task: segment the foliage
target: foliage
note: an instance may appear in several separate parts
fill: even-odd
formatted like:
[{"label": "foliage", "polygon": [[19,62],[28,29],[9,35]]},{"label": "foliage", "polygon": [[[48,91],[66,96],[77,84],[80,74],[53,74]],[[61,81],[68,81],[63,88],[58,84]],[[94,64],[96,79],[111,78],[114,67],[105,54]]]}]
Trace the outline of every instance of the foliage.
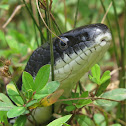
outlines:
[{"label": "foliage", "polygon": [[[23,87],[22,91],[21,91],[23,95],[21,95],[15,85],[11,83],[7,85],[7,93],[10,98],[10,99],[5,95],[2,93],[0,93],[0,109],[1,115],[5,116],[5,112],[7,112],[7,117],[9,118],[18,117],[14,125],[19,125],[21,121],[22,122],[21,125],[24,125],[27,117],[26,114],[30,114],[31,111],[37,107],[48,106],[52,104],[57,101],[58,98],[62,95],[63,91],[60,90],[56,92],[53,91],[56,91],[60,84],[56,81],[54,81],[47,83],[49,78],[50,70],[50,65],[46,65],[42,67],[41,67],[34,81],[33,78],[29,73],[25,72],[24,71],[22,76],[23,84],[22,88]],[[7,121],[5,120],[3,120],[3,116],[0,120],[3,122]],[[12,100],[16,105],[15,105],[10,101]],[[52,89],[51,91],[48,89]],[[51,94],[52,92],[54,94]],[[47,101],[48,99],[48,103]],[[50,96],[51,95],[51,98]],[[45,97],[46,96],[48,97]]]},{"label": "foliage", "polygon": [[[32,110],[38,107],[49,106],[56,102],[58,98],[62,95],[63,91],[62,90],[56,91],[60,84],[58,82],[54,81],[47,83],[49,78],[50,70],[50,65],[46,65],[42,67],[41,68],[37,74],[37,75],[34,81],[32,77],[29,73],[23,71],[22,80],[23,80],[22,93],[24,95],[21,95],[15,85],[11,83],[7,85],[7,92],[10,99],[5,95],[2,93],[0,93],[0,111],[2,116],[0,120],[6,124],[8,124],[7,117],[9,118],[18,117],[14,125],[18,125],[21,123],[22,126],[26,123],[27,115],[31,113]],[[101,75],[100,69],[99,65],[95,64],[91,69],[91,74],[93,74],[88,77],[92,80],[91,81],[96,83],[99,88],[96,88],[96,90],[92,96],[91,98],[89,95],[90,92],[86,91],[79,95],[79,93],[72,93],[72,100],[64,101],[63,103],[67,105],[65,108],[67,112],[73,111],[77,111],[85,106],[89,106],[88,105],[93,103],[93,101],[96,101],[98,105],[108,107],[108,106],[112,108],[113,107],[118,104],[116,100],[121,101],[126,99],[126,90],[124,89],[115,89],[115,90],[104,93],[104,89],[105,91],[107,87],[106,85],[108,85],[110,81],[108,81],[110,78],[110,72],[108,71],[104,72],[102,76]],[[94,125],[94,124],[88,117],[84,115],[85,116],[77,116],[75,117],[80,125]],[[51,122],[48,126],[53,125],[69,125],[65,123],[71,116],[71,115],[67,115]],[[97,122],[97,114],[94,115],[94,121],[95,119],[96,123],[100,123],[101,122]],[[12,100],[16,105],[15,105],[10,101]],[[37,84],[41,84],[41,87]],[[100,87],[102,84],[102,88]],[[98,96],[98,92],[100,92],[99,94]]]},{"label": "foliage", "polygon": [[[64,104],[62,112],[60,115],[65,116],[54,121],[55,125],[61,123],[60,119],[64,119],[61,125],[69,125],[65,123],[70,117],[69,113],[73,114],[70,120],[69,119],[69,124],[75,125],[88,126],[92,125],[104,126],[108,125],[115,126],[126,125],[125,112],[125,102],[122,101],[126,99],[125,87],[126,89],[126,82],[125,80],[126,76],[125,72],[126,58],[126,40],[125,33],[126,35],[126,0],[117,1],[119,0],[89,0],[67,0],[63,1],[53,0],[52,7],[51,5],[52,14],[55,18],[55,20],[51,20],[52,26],[51,24],[52,31],[58,35],[64,32],[80,26],[85,25],[92,23],[101,22],[104,15],[104,11],[106,11],[111,1],[113,2],[112,6],[109,11],[106,18],[105,22],[109,27],[112,33],[113,43],[109,50],[105,55],[100,63],[99,63],[102,69],[97,64],[91,69],[91,73],[89,76],[90,81],[88,80],[84,82],[78,86],[76,91],[72,92],[71,98],[66,101],[62,98]],[[0,55],[6,59],[11,61],[11,65],[9,67],[9,72],[13,77],[14,82],[10,78],[4,77],[0,74],[0,92],[5,92],[6,88],[9,99],[4,93],[0,93],[0,125],[4,124],[8,125],[7,117],[18,117],[14,125],[15,126],[19,124],[23,126],[26,122],[27,116],[32,110],[39,106],[47,106],[52,104],[56,102],[59,97],[63,92],[64,90],[56,91],[59,86],[59,82],[56,81],[48,82],[49,72],[50,74],[50,69],[49,65],[42,67],[35,80],[32,77],[29,73],[23,71],[23,82],[22,93],[19,92],[14,83],[17,79],[20,75],[25,66],[28,59],[32,52],[39,46],[49,40],[48,35],[48,31],[45,27],[38,14],[35,4],[32,0],[28,0],[25,6],[23,0],[1,0],[0,3]],[[4,24],[11,16],[11,15],[18,5],[23,5],[16,13],[12,19],[7,26],[3,28]],[[115,83],[116,81],[120,82],[119,88],[111,90],[107,87],[111,82]],[[45,20],[48,25],[48,14],[46,14],[46,10],[42,7],[40,12],[45,13]],[[105,69],[117,69],[117,72],[112,76],[110,76],[110,71]],[[3,68],[3,65],[0,61],[0,69]],[[49,98],[50,96],[49,103],[47,101],[48,96]],[[121,117],[124,115],[124,118]],[[41,86],[39,85],[41,82]],[[14,105],[12,101],[15,103]],[[118,119],[119,117],[121,121]],[[56,23],[58,26],[57,28]]]},{"label": "foliage", "polygon": [[[89,79],[90,78],[92,82],[97,84],[96,91],[95,89],[92,95],[92,92],[86,91],[79,95],[79,93],[72,93],[71,98],[71,99],[67,101],[63,101],[63,103],[67,105],[65,108],[67,112],[71,112],[72,111],[77,112],[84,107],[85,107],[93,103],[94,105],[103,106],[107,109],[105,110],[110,110],[116,106],[119,102],[120,101],[122,101],[126,99],[126,89],[119,88],[111,91],[104,92],[107,88],[108,84],[109,86],[111,76],[110,75],[110,71],[105,71],[101,77],[101,73],[100,66],[97,64],[95,64],[91,69],[91,75],[89,75]],[[77,116],[75,117],[78,122],[81,126],[85,126],[95,125],[87,116],[83,115],[84,116]],[[101,122],[103,126],[106,126],[107,124],[106,120],[104,116],[100,114],[94,114],[94,119],[95,123],[98,123],[98,125],[102,125],[100,124]],[[103,121],[98,119],[96,118],[103,118]],[[103,109],[102,111],[104,111]],[[84,112],[83,114],[85,114]],[[83,99],[80,99],[81,98]]]}]

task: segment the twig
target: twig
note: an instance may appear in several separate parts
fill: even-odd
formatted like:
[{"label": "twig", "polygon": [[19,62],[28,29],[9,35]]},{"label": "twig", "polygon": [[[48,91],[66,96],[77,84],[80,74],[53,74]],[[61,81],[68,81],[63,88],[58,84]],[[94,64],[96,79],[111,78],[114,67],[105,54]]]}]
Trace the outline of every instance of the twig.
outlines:
[{"label": "twig", "polygon": [[[117,65],[120,66],[119,57],[117,51],[117,49],[114,36],[113,33],[112,27],[110,23],[108,15],[106,15],[107,21],[112,35],[112,40],[114,48],[114,52],[115,54]],[[100,0],[102,6],[104,11],[105,14],[106,12],[106,10],[102,0]]]},{"label": "twig", "polygon": [[75,87],[75,93],[76,93],[78,85],[79,85],[79,82],[78,82]]},{"label": "twig", "polygon": [[[62,33],[57,23],[56,22],[56,21],[52,13],[50,11],[50,15],[52,19],[58,30],[61,35]],[[40,4],[41,2],[42,10],[43,8],[46,12],[47,8],[45,5],[46,4],[44,4],[39,0]],[[51,7],[50,6],[50,8],[51,8]]]},{"label": "twig", "polygon": [[38,29],[40,33],[42,38],[43,38],[43,41],[46,41],[45,37],[44,37],[40,28],[35,19],[28,6],[27,5],[25,0],[23,0],[24,3],[26,8],[32,19]]},{"label": "twig", "polygon": [[[114,74],[118,71],[122,70],[122,67],[118,67],[120,68],[115,69],[112,71],[111,71],[110,75],[112,76]],[[126,65],[125,68],[126,70]]]},{"label": "twig", "polygon": [[[35,118],[34,119],[34,115],[32,115],[32,113],[29,109],[29,112],[33,120],[32,122],[36,125],[34,126],[38,126],[38,125]],[[30,119],[30,121],[31,121],[31,120]]]},{"label": "twig", "polygon": [[112,5],[112,1],[109,5],[109,6],[105,14],[104,15],[103,19],[102,19],[101,23],[103,23],[107,15],[109,10]]},{"label": "twig", "polygon": [[49,29],[49,28],[44,20],[39,8],[38,1],[39,0],[36,0],[36,3],[39,14],[46,28],[55,36],[59,39],[64,42],[63,40],[54,33],[50,30],[52,29]]},{"label": "twig", "polygon": [[13,12],[9,18],[6,22],[2,27],[4,30],[8,24],[9,24],[16,14],[21,8],[25,6],[23,3],[22,5],[18,5]]},{"label": "twig", "polygon": [[[52,34],[53,33],[49,32],[49,38],[50,46],[50,50],[51,64],[51,78],[53,82],[54,80],[54,59],[53,46],[52,38]],[[51,7],[50,9],[49,6],[48,0],[46,0],[47,8],[47,12],[48,22],[48,26],[50,30],[51,28],[50,14],[51,10],[50,11]]]},{"label": "twig", "polygon": [[65,21],[65,28],[66,30],[67,18],[67,11],[66,4],[66,0],[63,0],[64,4],[64,9]]},{"label": "twig", "polygon": [[[39,47],[39,43],[37,35],[36,29],[34,21],[33,20],[33,25],[34,29],[35,37],[37,44],[38,48]],[[31,0],[29,0],[30,5],[30,9],[33,14],[34,14],[33,11]],[[43,40],[41,34],[40,33],[41,39],[41,43]],[[41,26],[40,25],[40,27],[41,27]]]},{"label": "twig", "polygon": [[[89,99],[93,100],[92,101],[100,99],[102,100],[106,100],[116,102],[122,103],[122,102],[123,101],[116,100],[105,98],[96,98],[92,97],[88,97],[86,98],[74,98],[64,99],[60,99],[56,102],[67,101],[80,100]],[[122,104],[126,104],[126,103],[124,103]]]},{"label": "twig", "polygon": [[79,1],[79,0],[77,2],[77,6],[75,15],[74,28],[76,27],[77,17],[78,13]]}]

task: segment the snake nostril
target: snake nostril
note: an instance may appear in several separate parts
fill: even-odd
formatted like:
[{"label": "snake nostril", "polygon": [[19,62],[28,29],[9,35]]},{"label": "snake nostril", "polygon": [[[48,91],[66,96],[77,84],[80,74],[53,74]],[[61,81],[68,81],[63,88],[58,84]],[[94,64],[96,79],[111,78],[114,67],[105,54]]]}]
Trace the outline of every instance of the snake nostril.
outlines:
[{"label": "snake nostril", "polygon": [[101,39],[101,42],[106,41],[105,37],[104,39]]}]

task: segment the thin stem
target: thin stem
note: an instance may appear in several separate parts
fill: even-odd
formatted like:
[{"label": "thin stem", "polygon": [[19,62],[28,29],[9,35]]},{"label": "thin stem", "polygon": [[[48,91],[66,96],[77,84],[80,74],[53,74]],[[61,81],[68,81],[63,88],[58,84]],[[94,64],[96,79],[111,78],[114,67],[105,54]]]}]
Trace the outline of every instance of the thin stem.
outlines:
[{"label": "thin stem", "polygon": [[2,27],[4,30],[8,24],[9,24],[16,14],[21,8],[25,6],[26,5],[23,4],[19,5],[15,8],[13,12],[9,18]]},{"label": "thin stem", "polygon": [[119,36],[120,49],[122,54],[121,55],[123,54],[123,48],[122,41],[120,33],[120,29],[118,21],[118,17],[116,9],[115,2],[116,1],[112,0],[113,4],[113,6],[115,17],[115,21],[117,26],[118,38]]},{"label": "thin stem", "polygon": [[[124,10],[125,12],[125,18],[124,23],[125,21],[124,26],[124,57],[126,57],[126,0],[124,0],[125,6]],[[126,58],[125,60],[125,65],[126,63]],[[126,89],[126,84],[125,87]]]},{"label": "thin stem", "polygon": [[43,36],[43,41],[45,41],[45,39],[40,28],[35,20],[33,16],[26,3],[25,0],[23,0],[24,4],[25,4],[26,8],[30,15],[36,26],[41,34],[42,38]]},{"label": "thin stem", "polygon": [[64,4],[64,9],[65,21],[65,28],[66,30],[67,18],[67,11],[66,4],[66,0],[63,0]]},{"label": "thin stem", "polygon": [[[52,33],[50,31],[49,33],[49,38],[50,46],[50,50],[51,64],[51,75],[52,79],[51,77],[52,81],[54,81],[54,60],[53,47],[52,37]],[[51,24],[50,17],[50,13],[51,9],[50,11],[48,0],[46,0],[47,8],[48,24],[49,29],[51,29]]]},{"label": "thin stem", "polygon": [[64,40],[63,40],[59,37],[53,32],[51,30],[47,25],[45,21],[44,20],[39,8],[38,4],[38,0],[36,0],[36,3],[38,11],[43,22],[46,28],[55,36],[59,39],[64,42]]},{"label": "thin stem", "polygon": [[104,19],[105,20],[109,10],[110,10],[111,5],[112,7],[112,1],[109,5],[109,6],[105,14],[104,15],[103,19],[102,19],[101,23],[104,23]]},{"label": "thin stem", "polygon": [[[35,33],[35,38],[37,42],[37,46],[39,47],[38,36],[37,38],[36,28],[33,20],[34,33]],[[31,0],[29,0],[31,12],[33,13],[32,5]]]},{"label": "thin stem", "polygon": [[[114,48],[114,52],[115,54],[116,60],[118,67],[120,66],[119,57],[117,51],[117,46],[116,48],[115,40],[112,29],[109,19],[108,15],[106,16],[109,27],[112,35],[112,40]],[[105,14],[106,12],[106,10],[102,0],[100,0],[102,6],[104,11]]]},{"label": "thin stem", "polygon": [[105,98],[101,98],[97,97],[97,98],[92,97],[89,97],[85,98],[75,98],[63,99],[58,100],[57,102],[65,101],[69,101],[78,100],[91,99],[93,101],[100,99],[102,100],[106,100],[110,101],[117,102],[121,103],[126,104],[126,103],[122,102],[123,101],[116,100]]},{"label": "thin stem", "polygon": [[[117,12],[116,9],[115,1],[113,0],[112,0],[113,4],[113,6],[115,17],[115,21],[117,26],[117,30],[119,39],[120,49],[121,54],[120,61],[120,65],[122,68],[122,69],[119,73],[119,77],[120,83],[119,87],[124,88],[125,88],[125,80],[123,80],[123,78],[125,75],[125,59],[124,58],[125,54],[123,53],[125,53],[122,41],[120,29],[119,25]],[[123,116],[123,120],[126,121],[126,117],[125,108],[126,106],[124,105],[122,106],[120,107],[122,108],[119,107],[121,110],[119,115],[122,115]]]},{"label": "thin stem", "polygon": [[[124,0],[125,7],[124,10],[125,15],[124,24],[124,56],[125,58],[126,56],[126,0]],[[126,80],[124,80],[124,88],[126,88]],[[124,65],[126,65],[126,59],[124,58]],[[126,104],[124,107],[124,112],[126,112]],[[126,113],[124,113],[124,117],[126,121]],[[126,76],[126,73],[124,68],[124,76]],[[125,99],[125,101],[126,101],[126,100]]]},{"label": "thin stem", "polygon": [[[47,10],[45,10],[45,21],[48,27],[49,24],[48,23],[49,18],[48,20]],[[49,31],[46,27],[47,35],[47,41],[49,41]]]},{"label": "thin stem", "polygon": [[[32,124],[33,122],[35,126],[39,126],[37,123],[35,117],[34,119],[34,115],[32,115],[32,113],[29,109],[29,112],[33,120]],[[29,119],[29,121],[30,121],[30,120]]]},{"label": "thin stem", "polygon": [[[37,10],[39,24],[40,29],[42,30],[42,25],[43,27],[42,22],[40,16],[38,11]],[[40,33],[41,43],[41,45],[45,43],[47,41],[43,41],[43,36],[41,35],[41,31]],[[39,5],[39,2],[38,3]]]},{"label": "thin stem", "polygon": [[77,18],[78,12],[79,2],[80,0],[77,1],[77,6],[75,15],[74,28],[76,27]]},{"label": "thin stem", "polygon": [[59,26],[58,25],[55,20],[55,18],[53,21],[57,28],[60,34],[62,34],[62,33]]},{"label": "thin stem", "polygon": [[[60,28],[56,22],[56,21],[52,13],[50,11],[50,14],[51,18],[59,31],[60,34],[62,34],[61,30],[60,29]],[[39,0],[39,1],[44,9],[46,13],[47,7],[44,5],[46,4],[44,4]]]}]

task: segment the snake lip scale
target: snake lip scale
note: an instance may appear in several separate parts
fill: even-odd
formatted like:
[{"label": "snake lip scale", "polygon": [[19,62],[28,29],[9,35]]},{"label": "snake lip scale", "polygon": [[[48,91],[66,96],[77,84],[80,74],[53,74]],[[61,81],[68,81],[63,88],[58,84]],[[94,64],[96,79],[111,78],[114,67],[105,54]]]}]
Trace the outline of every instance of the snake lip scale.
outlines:
[{"label": "snake lip scale", "polygon": [[[85,26],[80,27],[60,35],[58,36],[62,39],[57,38],[53,38],[53,42],[54,62],[54,72],[55,80],[59,81],[60,85],[59,89],[64,89],[64,94],[62,94],[66,97],[70,97],[70,92],[74,86],[85,73],[96,63],[102,58],[104,54],[107,50],[109,48],[111,39],[112,39],[111,34],[107,26],[99,23],[100,24],[93,24]],[[50,48],[49,43],[45,43],[45,44],[35,50],[29,59],[25,68],[25,71],[29,72],[33,77],[34,79],[38,71],[43,65],[50,64]],[[34,111],[34,117],[39,124],[44,123],[50,119],[52,110],[51,106],[49,107],[42,107]],[[21,76],[17,83],[18,88],[21,89],[22,83],[22,79]],[[49,81],[51,81],[51,72],[50,75]],[[54,107],[57,108],[59,107]]]}]

